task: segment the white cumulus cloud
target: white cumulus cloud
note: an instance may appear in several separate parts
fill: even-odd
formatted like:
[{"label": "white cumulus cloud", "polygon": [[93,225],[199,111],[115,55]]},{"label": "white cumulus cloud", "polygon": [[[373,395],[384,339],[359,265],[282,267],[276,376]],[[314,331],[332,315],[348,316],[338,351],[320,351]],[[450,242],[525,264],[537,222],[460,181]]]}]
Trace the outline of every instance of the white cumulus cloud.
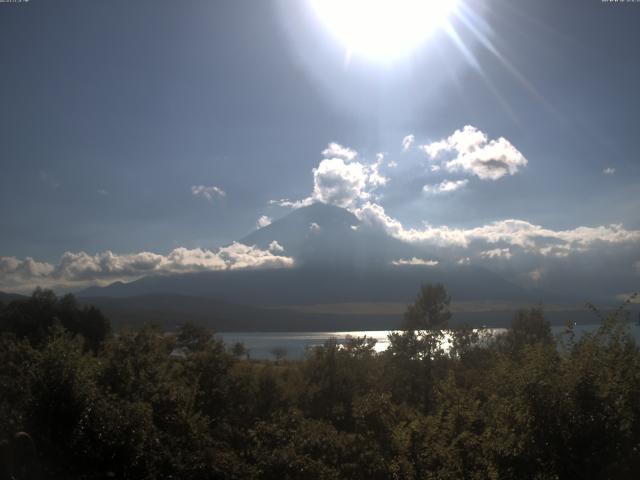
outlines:
[{"label": "white cumulus cloud", "polygon": [[421,149],[432,159],[438,159],[447,153],[451,157],[443,161],[444,167],[451,172],[462,172],[472,174],[483,180],[497,180],[506,175],[513,175],[529,163],[522,153],[503,137],[493,140],[489,140],[487,135],[473,126],[468,125],[446,138],[426,145],[422,145]]},{"label": "white cumulus cloud", "polygon": [[118,254],[108,251],[92,255],[85,252],[65,252],[57,265],[35,261],[30,258],[20,260],[14,257],[0,257],[0,288],[12,291],[29,291],[37,286],[50,287],[81,287],[91,285],[103,285],[117,280],[130,281],[148,275],[161,275],[205,271],[266,268],[283,268],[293,266],[293,259],[279,254],[283,252],[282,246],[273,241],[268,250],[262,250],[256,247],[234,242],[230,245],[214,251],[199,248],[191,249],[180,247],[165,255],[148,252],[143,252],[128,254]]},{"label": "white cumulus cloud", "polygon": [[284,252],[284,247],[281,245],[275,240],[269,244],[268,249],[270,252],[275,253],[280,253]]},{"label": "white cumulus cloud", "polygon": [[353,161],[357,156],[357,152],[349,148],[334,142],[330,142],[326,149],[322,151],[322,155],[326,158],[339,158],[347,162]]},{"label": "white cumulus cloud", "polygon": [[270,204],[296,209],[318,202],[334,205],[345,208],[353,208],[362,202],[370,198],[373,191],[377,188],[385,185],[389,179],[379,171],[384,161],[384,154],[380,153],[376,154],[376,161],[372,163],[366,163],[356,160],[357,152],[349,148],[332,142],[322,153],[327,158],[323,158],[316,168],[312,169],[313,181],[313,190],[310,196],[301,200],[292,200],[285,198],[269,201]]},{"label": "white cumulus cloud", "polygon": [[354,211],[359,219],[370,226],[382,229],[392,236],[404,241],[416,243],[424,243],[440,246],[468,247],[472,242],[481,242],[485,244],[495,244],[502,243],[508,246],[517,246],[525,250],[543,254],[551,252],[550,247],[571,252],[586,251],[603,244],[611,245],[640,242],[640,230],[626,230],[621,224],[594,227],[582,226],[565,230],[553,230],[522,220],[510,219],[493,222],[482,226],[467,229],[444,226],[426,226],[422,228],[405,228],[400,221],[386,214],[383,207],[374,203],[368,202]]},{"label": "white cumulus cloud", "polygon": [[355,204],[359,200],[363,200],[369,197],[369,192],[367,191],[368,175],[366,170],[360,162],[346,163],[340,158],[323,159],[317,168],[313,169],[314,185],[312,196],[314,200],[343,207],[349,207]]},{"label": "white cumulus cloud", "polygon": [[256,226],[258,229],[263,228],[271,224],[272,222],[272,218],[266,215],[261,215],[256,222]]}]

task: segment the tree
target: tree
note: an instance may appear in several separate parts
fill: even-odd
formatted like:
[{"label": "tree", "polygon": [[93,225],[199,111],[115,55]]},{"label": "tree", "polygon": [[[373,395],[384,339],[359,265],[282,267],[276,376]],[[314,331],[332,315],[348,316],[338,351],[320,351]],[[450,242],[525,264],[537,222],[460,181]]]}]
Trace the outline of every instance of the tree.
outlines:
[{"label": "tree", "polygon": [[433,393],[434,383],[432,362],[437,358],[447,354],[443,347],[445,336],[445,329],[451,316],[449,309],[450,297],[442,284],[422,284],[414,303],[408,306],[405,315],[405,331],[401,333],[393,333],[388,336],[389,342],[388,355],[392,358],[389,366],[392,377],[399,380],[398,389],[394,388],[394,394],[403,394],[417,403],[422,405],[423,411],[428,411],[433,403]]},{"label": "tree", "polygon": [[187,322],[179,328],[176,340],[176,347],[180,349],[187,349],[190,353],[203,351],[211,341],[213,337],[213,333],[205,327],[191,322]]},{"label": "tree", "polygon": [[100,310],[92,306],[80,305],[74,296],[70,294],[58,298],[53,291],[37,288],[29,299],[13,300],[0,311],[0,332],[11,332],[19,338],[27,338],[32,345],[40,345],[45,343],[50,336],[53,327],[59,325],[73,335],[81,335],[85,340],[84,349],[96,351],[100,348],[110,333],[111,327],[109,320],[102,314]]},{"label": "tree", "polygon": [[274,357],[277,363],[278,363],[286,357],[288,353],[286,348],[282,347],[276,347],[271,350],[271,353]]},{"label": "tree", "polygon": [[524,346],[539,343],[555,347],[555,342],[549,322],[545,320],[542,307],[538,306],[528,310],[524,309],[517,311],[512,321],[511,327],[505,336],[504,340],[507,345],[507,348],[513,351],[521,350]]},{"label": "tree", "polygon": [[450,298],[442,284],[428,285],[423,284],[414,303],[408,306],[404,315],[405,321],[405,328],[408,330],[422,330],[441,329],[446,327],[451,315],[449,310]]},{"label": "tree", "polygon": [[247,357],[248,359],[249,354],[248,350],[242,342],[235,342],[232,347],[231,350],[232,355],[233,355],[238,358]]}]

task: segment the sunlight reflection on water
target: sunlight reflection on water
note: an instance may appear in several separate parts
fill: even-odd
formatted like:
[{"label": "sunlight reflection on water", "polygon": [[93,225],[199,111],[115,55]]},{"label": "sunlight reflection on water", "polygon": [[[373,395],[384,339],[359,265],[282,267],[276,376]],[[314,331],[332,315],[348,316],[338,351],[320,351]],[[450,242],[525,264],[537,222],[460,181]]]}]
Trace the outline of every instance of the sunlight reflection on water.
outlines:
[{"label": "sunlight reflection on water", "polygon": [[[363,337],[376,340],[375,352],[383,352],[389,347],[388,334],[395,332],[400,333],[400,331],[384,330],[380,331],[341,331],[319,332],[233,332],[216,334],[220,339],[230,346],[237,342],[241,342],[249,351],[251,359],[267,359],[273,357],[272,351],[277,348],[284,348],[287,352],[287,357],[293,359],[303,358],[308,349],[320,346],[329,339],[335,338],[339,344],[343,344],[348,337]],[[504,332],[505,328],[487,329],[488,334]],[[449,337],[445,337],[443,345],[446,350],[449,343]]]},{"label": "sunlight reflection on water", "polygon": [[[381,331],[340,331],[318,332],[238,332],[220,333],[216,335],[229,346],[240,341],[249,350],[250,358],[255,359],[273,359],[273,349],[282,348],[287,351],[287,358],[294,359],[303,358],[308,349],[320,346],[329,339],[335,338],[339,344],[344,343],[348,337],[366,337],[376,340],[375,352],[383,352],[389,347],[388,334],[399,331],[383,330]],[[599,325],[579,325],[574,328],[578,339],[582,334],[595,330]],[[506,332],[505,328],[488,328],[483,330],[488,337]],[[636,341],[640,341],[640,326],[630,326],[629,331]],[[565,330],[565,326],[552,326],[553,335],[561,335]],[[443,343],[444,349],[450,343],[446,336]]]}]

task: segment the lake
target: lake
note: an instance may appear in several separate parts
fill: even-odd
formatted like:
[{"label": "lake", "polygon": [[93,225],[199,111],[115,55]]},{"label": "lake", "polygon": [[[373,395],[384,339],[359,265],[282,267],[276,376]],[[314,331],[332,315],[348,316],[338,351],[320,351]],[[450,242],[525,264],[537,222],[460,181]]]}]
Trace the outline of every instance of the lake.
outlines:
[{"label": "lake", "polygon": [[[377,340],[375,350],[379,352],[386,350],[389,344],[387,338],[391,330],[382,330],[380,331],[336,331],[314,332],[238,332],[218,333],[217,337],[230,346],[237,342],[242,342],[249,351],[251,359],[274,359],[272,352],[275,348],[282,348],[286,350],[288,359],[298,359],[303,358],[308,349],[322,345],[327,339],[334,338],[342,344],[348,336],[355,337],[365,337]],[[596,329],[599,325],[576,325],[574,329],[576,337]],[[640,326],[630,325],[629,330],[636,342],[640,342]],[[565,331],[565,326],[551,326],[554,335],[559,336]],[[487,331],[496,334],[507,331],[503,328],[488,328]]]}]

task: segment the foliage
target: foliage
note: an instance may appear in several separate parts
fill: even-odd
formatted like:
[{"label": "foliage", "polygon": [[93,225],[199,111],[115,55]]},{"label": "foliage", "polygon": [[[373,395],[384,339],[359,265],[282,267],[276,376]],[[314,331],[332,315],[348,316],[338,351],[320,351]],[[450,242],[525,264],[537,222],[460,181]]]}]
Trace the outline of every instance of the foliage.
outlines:
[{"label": "foliage", "polygon": [[433,285],[429,284],[427,285],[422,285],[419,293],[414,303],[408,306],[405,315],[406,329],[411,330],[427,330],[437,328],[445,328],[449,319],[451,318],[451,314],[448,308],[451,300],[442,284]]},{"label": "foliage", "polygon": [[150,327],[87,340],[87,328],[76,323],[102,317],[73,301],[40,291],[25,303],[1,307],[0,362],[0,453],[5,459],[0,475],[18,475],[14,433],[26,430],[35,444],[43,478],[204,479],[513,479],[633,478],[640,469],[640,352],[629,333],[622,309],[605,316],[595,332],[578,336],[569,324],[569,341],[559,348],[540,307],[517,313],[507,333],[478,342],[481,333],[468,328],[445,331],[449,299],[443,286],[423,287],[413,309],[415,322],[410,330],[390,335],[390,350],[378,354],[371,338],[349,338],[343,345],[333,340],[309,352],[303,361],[253,361],[242,359],[247,350],[236,346],[231,352],[206,329],[187,324],[172,336]]},{"label": "foliage", "polygon": [[97,350],[109,335],[110,331],[110,323],[97,308],[90,306],[81,306],[72,294],[68,294],[59,298],[50,290],[45,290],[37,288],[28,300],[14,300],[5,306],[0,303],[0,332],[11,332],[19,338],[26,338],[34,345],[39,345],[46,341],[52,328],[58,324],[71,334],[83,336],[86,349]]}]

